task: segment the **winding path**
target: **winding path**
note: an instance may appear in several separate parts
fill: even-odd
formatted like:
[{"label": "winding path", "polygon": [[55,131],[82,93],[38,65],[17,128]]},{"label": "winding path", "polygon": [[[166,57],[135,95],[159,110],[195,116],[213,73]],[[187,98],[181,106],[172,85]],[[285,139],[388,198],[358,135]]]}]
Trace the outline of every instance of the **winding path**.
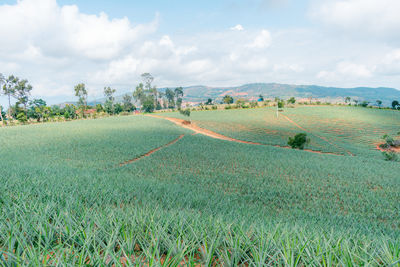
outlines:
[{"label": "winding path", "polygon": [[[233,142],[249,144],[256,145],[270,146],[284,148],[288,149],[292,149],[291,147],[287,146],[271,145],[260,143],[248,141],[241,140],[229,137],[223,135],[204,128],[202,128],[198,126],[194,123],[188,123],[185,120],[181,119],[151,114],[147,115],[146,116],[157,118],[165,119],[170,121],[184,128],[189,129],[197,133],[201,134],[217,139],[229,141]],[[321,154],[325,154],[342,156],[344,155],[340,154],[329,152],[316,151],[308,149],[304,149],[303,151],[312,152],[312,153]]]}]

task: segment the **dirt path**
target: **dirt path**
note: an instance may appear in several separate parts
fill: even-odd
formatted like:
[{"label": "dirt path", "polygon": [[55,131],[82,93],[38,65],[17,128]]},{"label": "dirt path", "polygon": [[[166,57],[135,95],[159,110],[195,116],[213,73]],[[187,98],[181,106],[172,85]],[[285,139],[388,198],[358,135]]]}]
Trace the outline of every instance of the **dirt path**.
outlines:
[{"label": "dirt path", "polygon": [[152,150],[140,156],[130,160],[124,162],[119,164],[120,168],[121,167],[128,164],[135,162],[142,159],[142,158],[147,157],[156,152],[177,142],[184,137],[184,133],[177,138],[166,144]]},{"label": "dirt path", "polygon": [[333,146],[334,146],[339,149],[342,149],[347,153],[352,156],[356,156],[354,154],[347,150],[331,142],[326,138],[322,136],[320,136],[314,133],[309,131],[298,124],[285,115],[283,114],[281,114],[284,118],[294,125],[300,129],[313,135],[319,138]]},{"label": "dirt path", "polygon": [[[241,143],[256,145],[270,146],[289,149],[293,149],[292,148],[288,146],[270,145],[254,142],[241,140],[225,136],[204,128],[202,128],[198,126],[194,123],[187,124],[185,123],[186,121],[182,119],[175,118],[162,116],[151,114],[150,114],[146,116],[157,118],[165,119],[170,121],[184,128],[189,129],[193,131],[197,134],[201,134],[217,139]],[[334,153],[328,152],[316,151],[308,149],[304,149],[303,151],[305,151],[320,154],[326,154],[344,156],[341,154]]]}]

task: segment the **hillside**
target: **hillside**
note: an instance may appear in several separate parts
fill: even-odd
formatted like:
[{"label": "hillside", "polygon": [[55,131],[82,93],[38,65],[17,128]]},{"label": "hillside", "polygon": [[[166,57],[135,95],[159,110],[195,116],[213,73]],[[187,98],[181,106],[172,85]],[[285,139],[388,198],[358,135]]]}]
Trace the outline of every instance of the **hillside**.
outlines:
[{"label": "hillside", "polygon": [[[274,83],[253,83],[235,87],[212,87],[199,85],[184,87],[184,101],[189,102],[204,102],[209,98],[219,101],[222,100],[223,96],[228,94],[237,98],[241,97],[251,99],[256,99],[260,94],[267,98],[271,98],[278,97],[286,99],[293,96],[297,98],[306,98],[311,97],[321,99],[332,102],[342,102],[346,96],[361,101],[370,101],[373,105],[377,99],[381,100],[385,106],[390,106],[393,100],[400,100],[400,90],[392,88],[378,87],[380,88],[363,87],[349,88],[327,87],[312,85],[294,85]],[[115,97],[116,102],[122,102],[123,95],[119,95]],[[96,99],[96,103],[105,103],[105,98]],[[59,105],[72,104],[76,104],[76,102],[66,102]],[[160,88],[160,92],[164,92],[167,88]],[[94,101],[89,101],[88,104],[93,105]]]},{"label": "hillside", "polygon": [[208,98],[221,99],[223,95],[228,94],[238,97],[245,97],[249,98],[256,97],[260,94],[267,98],[270,97],[275,97],[288,98],[293,96],[297,98],[305,98],[309,97],[325,99],[333,101],[343,101],[343,98],[348,96],[356,100],[374,102],[379,99],[383,101],[384,105],[389,105],[395,99],[400,99],[400,91],[393,88],[383,88],[385,87],[376,88],[364,87],[348,88],[326,87],[314,85],[295,85],[272,83],[256,83],[252,84],[248,84],[237,87],[218,87],[196,86],[184,87],[185,96],[185,100],[194,102],[203,101]]}]

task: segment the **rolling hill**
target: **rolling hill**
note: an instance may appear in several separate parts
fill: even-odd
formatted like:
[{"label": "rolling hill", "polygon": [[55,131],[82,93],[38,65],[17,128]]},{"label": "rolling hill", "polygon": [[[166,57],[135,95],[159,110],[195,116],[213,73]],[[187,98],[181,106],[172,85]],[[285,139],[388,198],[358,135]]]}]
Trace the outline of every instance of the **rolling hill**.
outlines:
[{"label": "rolling hill", "polygon": [[[393,100],[400,100],[400,90],[392,88],[381,87],[377,88],[367,87],[343,88],[333,87],[326,87],[314,85],[296,85],[273,83],[253,83],[235,87],[212,87],[200,85],[184,87],[184,101],[189,102],[204,102],[209,98],[218,101],[222,100],[223,96],[228,94],[236,98],[256,99],[260,94],[267,98],[279,97],[285,99],[292,97],[301,98],[306,98],[311,97],[315,99],[319,99],[332,102],[342,102],[346,96],[361,101],[368,101],[373,105],[377,99],[382,101],[384,106],[390,106]],[[116,102],[122,102],[122,95],[115,96]],[[104,103],[106,99],[96,99],[96,103]],[[160,88],[159,91],[165,91],[167,88]],[[73,102],[67,102],[60,105],[75,103]],[[87,104],[94,105],[92,101]]]}]

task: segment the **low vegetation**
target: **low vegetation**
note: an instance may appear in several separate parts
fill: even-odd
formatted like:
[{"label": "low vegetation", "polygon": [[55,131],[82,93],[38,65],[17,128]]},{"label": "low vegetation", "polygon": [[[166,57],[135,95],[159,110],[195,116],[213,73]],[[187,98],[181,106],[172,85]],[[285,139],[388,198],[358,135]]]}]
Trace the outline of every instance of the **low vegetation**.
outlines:
[{"label": "low vegetation", "polygon": [[298,149],[303,150],[306,144],[310,143],[310,139],[308,138],[306,133],[298,133],[300,134],[296,134],[293,138],[291,137],[289,137],[288,145],[294,149]]},{"label": "low vegetation", "polygon": [[[255,266],[270,265],[287,266],[390,265],[398,262],[400,233],[398,219],[400,196],[397,163],[381,161],[369,156],[343,157],[272,147],[229,142],[198,135],[165,120],[143,116],[125,116],[73,122],[0,129],[0,210],[3,218],[0,222],[0,261],[2,265],[124,265],[176,266],[180,263],[190,266],[231,266],[244,265]],[[186,135],[174,144],[138,161],[120,167],[120,163],[128,161],[176,139],[182,134]],[[251,112],[255,110],[244,109],[226,112]],[[215,112],[192,112],[196,120],[199,113]],[[226,120],[235,114],[224,114]]]}]

